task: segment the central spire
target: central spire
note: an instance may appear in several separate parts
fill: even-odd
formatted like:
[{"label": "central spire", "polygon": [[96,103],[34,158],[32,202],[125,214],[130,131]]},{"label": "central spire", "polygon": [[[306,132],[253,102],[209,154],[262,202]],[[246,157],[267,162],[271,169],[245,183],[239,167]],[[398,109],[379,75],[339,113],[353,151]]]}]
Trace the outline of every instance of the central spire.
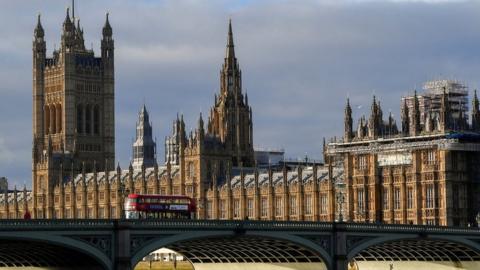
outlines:
[{"label": "central spire", "polygon": [[226,52],[226,59],[227,59],[229,64],[233,64],[233,62],[235,58],[234,46],[233,37],[233,33],[232,28],[231,19],[229,19],[229,25],[227,41]]}]

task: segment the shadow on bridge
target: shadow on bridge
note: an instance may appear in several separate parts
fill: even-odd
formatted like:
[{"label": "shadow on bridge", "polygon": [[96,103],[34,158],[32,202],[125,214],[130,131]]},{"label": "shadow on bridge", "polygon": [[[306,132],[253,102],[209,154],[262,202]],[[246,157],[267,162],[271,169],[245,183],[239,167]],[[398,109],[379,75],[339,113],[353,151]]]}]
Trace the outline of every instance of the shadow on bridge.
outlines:
[{"label": "shadow on bridge", "polygon": [[280,237],[250,234],[234,234],[214,233],[187,235],[169,237],[155,241],[145,247],[135,255],[132,261],[132,265],[136,265],[143,257],[160,248],[164,247],[179,253],[182,255],[191,263],[195,270],[238,269],[246,270],[251,269],[271,269],[326,270],[327,268],[321,253],[317,247],[309,247],[304,244],[300,244],[298,239],[288,239],[287,235]]},{"label": "shadow on bridge", "polygon": [[391,235],[393,236],[378,235],[374,238],[367,238],[360,240],[356,247],[349,251],[348,262],[348,270],[361,270],[366,269],[371,270],[382,269],[408,270],[415,269],[431,269],[440,270],[463,269],[471,270],[480,269],[480,252],[478,242],[449,236],[448,234],[441,236],[426,236],[421,234],[416,236],[412,235]]},{"label": "shadow on bridge", "polygon": [[55,245],[51,243],[43,242],[15,240],[2,239],[0,242],[0,269],[4,268],[13,269],[11,268],[46,269],[53,269],[57,270],[64,269],[88,269],[97,270],[104,269],[104,267],[92,257],[85,254],[74,249],[63,246]]}]

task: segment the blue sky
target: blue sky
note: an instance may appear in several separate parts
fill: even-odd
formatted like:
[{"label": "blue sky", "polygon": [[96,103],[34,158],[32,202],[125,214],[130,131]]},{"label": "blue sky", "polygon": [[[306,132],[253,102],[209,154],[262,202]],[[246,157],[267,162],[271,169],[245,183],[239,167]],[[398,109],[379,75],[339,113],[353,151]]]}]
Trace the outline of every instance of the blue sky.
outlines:
[{"label": "blue sky", "polygon": [[[177,113],[184,113],[188,128],[193,127],[200,111],[206,114],[213,102],[213,94],[219,90],[219,72],[224,56],[228,18],[232,18],[237,57],[243,72],[243,90],[248,92],[254,115],[254,141],[256,146],[271,148],[285,148],[288,157],[297,158],[306,154],[315,158],[321,158],[321,143],[323,137],[341,136],[343,129],[343,109],[347,95],[354,105],[354,120],[368,112],[373,93],[380,99],[385,114],[390,110],[398,117],[400,97],[420,87],[424,81],[439,78],[449,78],[464,81],[473,89],[479,85],[480,61],[480,3],[476,1],[452,1],[430,0],[420,1],[340,0],[294,1],[282,0],[204,1],[182,0],[177,1],[129,0],[100,1],[96,0],[77,1],[76,12],[84,28],[87,46],[99,51],[101,34],[106,12],[110,12],[116,48],[116,156],[123,168],[127,166],[131,153],[131,140],[134,135],[137,113],[144,100],[151,114],[154,132],[159,142],[159,160],[163,163],[163,138],[171,132],[171,124]],[[31,42],[37,14],[41,12],[47,40],[48,54],[60,40],[61,27],[69,1],[3,0],[0,4],[0,101],[2,127],[0,131],[0,173],[18,185],[31,184]]]}]

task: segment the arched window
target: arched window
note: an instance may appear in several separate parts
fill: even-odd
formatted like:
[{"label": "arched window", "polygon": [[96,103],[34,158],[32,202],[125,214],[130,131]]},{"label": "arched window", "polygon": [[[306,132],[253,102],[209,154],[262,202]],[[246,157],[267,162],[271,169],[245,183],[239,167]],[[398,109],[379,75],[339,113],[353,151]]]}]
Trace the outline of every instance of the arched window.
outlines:
[{"label": "arched window", "polygon": [[188,174],[190,178],[193,178],[195,175],[195,167],[193,162],[189,162],[188,165]]},{"label": "arched window", "polygon": [[48,133],[55,134],[56,132],[56,112],[55,107],[56,106],[53,105],[49,106],[50,112],[50,132]]},{"label": "arched window", "polygon": [[56,112],[56,133],[61,133],[62,129],[62,108],[61,104],[59,104],[55,106]]},{"label": "arched window", "polygon": [[84,133],[83,125],[84,127],[83,114],[84,116],[83,108],[82,104],[78,104],[77,107],[77,133],[82,134]]},{"label": "arched window", "polygon": [[99,106],[97,105],[94,106],[93,119],[93,131],[95,135],[99,135],[100,133],[100,113]]},{"label": "arched window", "polygon": [[44,119],[45,117],[44,126],[44,131],[45,135],[46,135],[50,134],[49,130],[50,126],[50,112],[49,107],[50,106],[46,105],[44,107]]},{"label": "arched window", "polygon": [[87,134],[91,134],[92,116],[91,110],[91,106],[89,105],[88,104],[85,108],[85,133]]}]

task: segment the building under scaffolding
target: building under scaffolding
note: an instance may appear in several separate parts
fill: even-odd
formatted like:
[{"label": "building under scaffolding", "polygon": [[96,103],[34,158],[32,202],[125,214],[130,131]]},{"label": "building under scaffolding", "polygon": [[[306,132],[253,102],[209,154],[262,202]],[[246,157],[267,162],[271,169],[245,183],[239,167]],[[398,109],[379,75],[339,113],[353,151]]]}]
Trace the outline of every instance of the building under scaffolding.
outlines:
[{"label": "building under scaffolding", "polygon": [[345,192],[346,196],[345,217],[348,221],[363,222],[374,222],[461,226],[475,223],[475,218],[480,210],[480,199],[477,195],[480,191],[480,122],[479,101],[475,93],[472,104],[471,120],[466,116],[469,112],[468,103],[468,91],[465,85],[456,81],[442,80],[425,83],[423,94],[416,94],[403,98],[402,102],[401,125],[398,129],[391,115],[384,121],[380,104],[374,97],[369,117],[361,117],[355,133],[352,124],[352,112],[348,100],[345,110],[345,128],[343,140],[333,141],[325,146],[325,163],[344,168]]},{"label": "building under scaffolding", "polygon": [[[451,113],[452,121],[452,125],[457,125],[461,114],[465,121],[468,121],[468,113],[469,109],[468,102],[468,87],[464,84],[455,80],[436,80],[425,82],[423,88],[424,92],[417,95],[420,112],[420,121],[421,125],[425,125],[428,118],[431,118],[434,123],[438,123],[440,120],[441,102],[444,90],[448,96],[449,106]],[[410,115],[413,111],[414,103],[414,95],[410,95],[402,98],[402,105],[406,99]]]}]

